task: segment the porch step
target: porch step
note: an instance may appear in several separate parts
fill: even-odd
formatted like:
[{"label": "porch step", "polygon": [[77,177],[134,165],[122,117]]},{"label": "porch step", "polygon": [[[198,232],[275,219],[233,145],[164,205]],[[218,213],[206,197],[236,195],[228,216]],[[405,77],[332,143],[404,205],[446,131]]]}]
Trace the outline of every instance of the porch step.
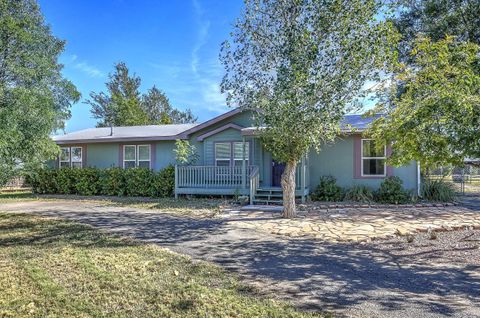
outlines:
[{"label": "porch step", "polygon": [[258,189],[257,189],[256,193],[253,199],[253,203],[255,204],[272,205],[282,205],[283,203],[283,192],[281,188],[260,188]]}]

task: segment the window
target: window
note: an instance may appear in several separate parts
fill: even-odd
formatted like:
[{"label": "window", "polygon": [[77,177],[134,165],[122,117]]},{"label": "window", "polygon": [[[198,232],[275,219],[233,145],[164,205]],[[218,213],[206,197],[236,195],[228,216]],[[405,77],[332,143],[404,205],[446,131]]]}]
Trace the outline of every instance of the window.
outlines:
[{"label": "window", "polygon": [[[215,162],[216,166],[242,166],[243,162],[243,142],[220,142],[215,144]],[[249,142],[245,142],[245,156],[246,164],[248,167],[249,161]]]},{"label": "window", "polygon": [[386,176],[386,167],[385,163],[386,159],[386,147],[381,148],[383,149],[378,149],[375,144],[375,141],[371,139],[361,139],[362,165],[362,176]]},{"label": "window", "polygon": [[83,159],[82,154],[82,147],[62,147],[59,159],[59,167],[62,168],[82,168]]},{"label": "window", "polygon": [[142,167],[143,168],[151,168],[151,149],[150,145],[124,145],[123,150],[124,151],[123,155],[123,167],[126,168]]},{"label": "window", "polygon": [[[243,142],[234,142],[234,165],[237,166],[242,166],[243,162]],[[246,164],[248,167],[249,161],[249,143],[245,143],[245,158]]]},{"label": "window", "polygon": [[216,143],[215,146],[215,165],[218,166],[230,166],[231,162],[231,143]]}]

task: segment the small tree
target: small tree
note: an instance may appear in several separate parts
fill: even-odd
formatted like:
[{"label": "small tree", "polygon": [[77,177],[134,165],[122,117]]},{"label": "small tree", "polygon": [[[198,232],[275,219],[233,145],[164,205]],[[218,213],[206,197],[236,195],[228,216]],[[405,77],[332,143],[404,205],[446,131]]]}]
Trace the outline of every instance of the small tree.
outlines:
[{"label": "small tree", "polygon": [[390,45],[398,39],[388,23],[376,20],[380,6],[376,1],[358,0],[349,1],[347,5],[342,1],[312,0],[245,0],[245,10],[235,24],[230,40],[223,44],[221,58],[227,72],[222,82],[222,91],[227,93],[227,102],[252,111],[259,127],[262,126],[260,137],[266,149],[271,152],[276,161],[287,163],[281,182],[283,191],[284,217],[296,216],[295,201],[295,170],[298,162],[312,147],[318,151],[323,143],[333,141],[339,132],[339,124],[349,106],[353,105],[359,96],[366,81],[375,77],[391,53]]},{"label": "small tree", "polygon": [[184,165],[188,165],[195,164],[197,161],[199,157],[196,151],[196,147],[195,146],[190,144],[191,143],[187,140],[183,140],[177,139],[175,145],[175,150],[174,148],[175,157],[177,164]]},{"label": "small tree", "polygon": [[411,53],[412,61],[408,66],[398,64],[397,72],[381,103],[371,113],[382,113],[386,115],[375,121],[369,131],[372,137],[384,144],[392,144],[392,155],[388,161],[394,165],[402,165],[414,160],[418,161],[424,169],[442,165],[462,165],[465,157],[480,157],[480,47],[472,43],[458,42],[452,36],[433,43],[429,38],[419,37]]}]

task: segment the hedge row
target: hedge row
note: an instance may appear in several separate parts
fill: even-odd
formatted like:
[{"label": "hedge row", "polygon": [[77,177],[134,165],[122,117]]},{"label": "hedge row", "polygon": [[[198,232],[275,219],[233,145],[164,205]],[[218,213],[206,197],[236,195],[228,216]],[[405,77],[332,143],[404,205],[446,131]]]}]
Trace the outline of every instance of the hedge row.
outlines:
[{"label": "hedge row", "polygon": [[74,194],[90,196],[93,195],[126,196],[163,197],[169,197],[174,195],[174,166],[169,166],[158,172],[143,168],[132,168],[128,169],[116,168],[101,169],[95,168],[71,169],[67,168],[59,169],[44,168],[33,172],[27,177],[27,182],[32,188],[35,193],[48,194]]}]

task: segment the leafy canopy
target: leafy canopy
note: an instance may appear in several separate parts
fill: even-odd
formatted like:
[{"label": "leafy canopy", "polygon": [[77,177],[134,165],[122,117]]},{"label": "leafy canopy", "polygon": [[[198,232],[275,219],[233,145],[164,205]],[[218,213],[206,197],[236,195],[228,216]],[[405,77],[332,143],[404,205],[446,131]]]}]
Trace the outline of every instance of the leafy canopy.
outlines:
[{"label": "leafy canopy", "polygon": [[0,5],[0,184],[4,183],[18,167],[23,166],[37,165],[56,154],[58,148],[49,136],[54,130],[64,128],[64,123],[70,116],[71,105],[79,99],[80,95],[72,83],[61,76],[62,65],[58,63],[58,58],[64,49],[65,42],[55,37],[44,20],[38,4],[33,0],[1,0]]},{"label": "leafy canopy", "polygon": [[323,142],[332,142],[339,132],[339,123],[347,110],[362,93],[362,88],[367,80],[373,79],[384,66],[392,53],[391,46],[398,38],[388,22],[376,20],[380,5],[376,1],[358,0],[351,1],[285,0],[247,0],[242,14],[235,24],[230,41],[223,43],[221,58],[227,72],[222,82],[222,91],[227,93],[227,103],[254,111],[258,126],[263,126],[261,137],[266,147],[277,161],[296,163],[312,147],[318,150]]},{"label": "leafy canopy", "polygon": [[115,64],[115,69],[113,73],[109,75],[109,82],[106,83],[107,89],[107,93],[103,92],[98,93],[90,92],[90,99],[85,102],[91,106],[91,112],[93,117],[100,120],[97,124],[98,127],[115,126],[127,126],[146,125],[188,123],[193,123],[197,119],[190,110],[181,111],[172,107],[166,95],[156,87],[149,89],[147,93],[142,95],[139,90],[141,83],[141,78],[135,74],[131,74],[126,64],[122,62]]},{"label": "leafy canopy", "polygon": [[450,164],[462,164],[465,157],[480,157],[480,46],[470,42],[460,42],[451,36],[437,42],[425,37],[418,37],[411,53],[411,61],[410,65],[398,64],[394,81],[397,85],[392,85],[387,93],[386,102],[381,103],[373,110],[387,115],[373,122],[370,132],[372,137],[385,143],[392,143],[393,153],[389,160],[393,165],[401,165],[417,159],[424,168]]},{"label": "leafy canopy", "polygon": [[428,37],[434,41],[438,41],[444,39],[446,35],[456,36],[459,41],[472,42],[480,45],[480,1],[476,0],[398,0],[393,2],[399,14],[393,18],[394,23],[402,35],[401,45],[399,46],[402,57],[408,57],[417,37],[420,35]]}]

